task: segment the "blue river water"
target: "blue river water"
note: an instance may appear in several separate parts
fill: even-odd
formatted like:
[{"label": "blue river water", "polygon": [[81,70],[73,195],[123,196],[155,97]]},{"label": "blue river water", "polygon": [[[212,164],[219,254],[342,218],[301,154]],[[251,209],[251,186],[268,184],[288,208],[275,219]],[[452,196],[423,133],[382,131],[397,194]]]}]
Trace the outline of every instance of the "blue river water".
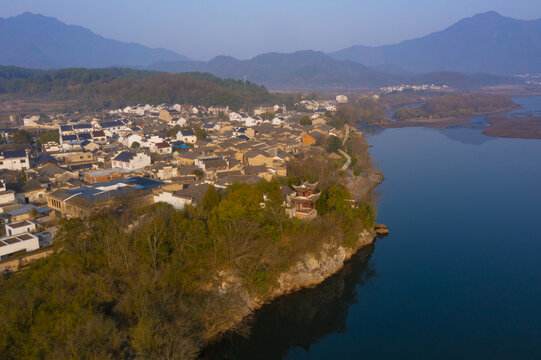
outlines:
[{"label": "blue river water", "polygon": [[[206,355],[210,358],[248,359],[541,359],[541,140],[491,138],[484,136],[478,128],[458,128],[438,130],[422,128],[389,129],[367,139],[373,145],[371,154],[387,178],[377,191],[378,221],[389,226],[391,234],[363,251],[338,274],[317,288],[279,299],[256,314],[248,337],[231,336]],[[541,97],[516,99],[528,111],[541,111]]]}]

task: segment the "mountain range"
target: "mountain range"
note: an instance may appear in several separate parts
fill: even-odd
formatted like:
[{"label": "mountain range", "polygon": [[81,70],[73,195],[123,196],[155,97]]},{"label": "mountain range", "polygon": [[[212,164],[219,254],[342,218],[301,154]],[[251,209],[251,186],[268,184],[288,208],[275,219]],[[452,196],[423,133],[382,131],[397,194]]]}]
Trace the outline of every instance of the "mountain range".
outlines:
[{"label": "mountain range", "polygon": [[242,79],[245,75],[250,81],[263,85],[272,90],[335,90],[373,88],[407,83],[413,85],[427,84],[446,85],[456,88],[474,88],[504,84],[511,84],[520,83],[518,79],[506,76],[500,76],[481,73],[475,74],[463,74],[456,72],[434,72],[425,74],[393,73],[369,67],[353,61],[337,60],[321,52],[308,50],[286,54],[272,53],[260,55],[248,60],[240,60],[230,57],[219,56],[207,62],[195,61],[160,62],[147,67],[153,70],[176,73],[189,72],[206,72],[224,78]]},{"label": "mountain range", "polygon": [[436,32],[421,38],[405,41],[398,44],[376,47],[354,46],[328,54],[335,59],[353,61],[380,68],[393,66],[407,71],[421,73],[439,71],[455,71],[467,73],[485,72],[505,75],[541,72],[541,19],[525,21],[502,16],[495,12],[486,12],[460,21],[442,31]]},{"label": "mountain range", "polygon": [[134,43],[127,43],[104,38],[83,27],[74,25],[67,25],[54,18],[28,12],[17,16],[8,18],[0,18],[0,48],[4,49],[0,54],[0,64],[40,69],[48,69],[72,67],[83,67],[92,68],[116,66],[144,66],[160,61],[173,61],[190,60],[186,57],[165,49],[153,49]]},{"label": "mountain range", "polygon": [[492,11],[462,20],[447,29],[422,38],[403,42],[399,44],[379,47],[356,46],[329,54],[313,50],[299,51],[287,54],[273,53],[263,54],[248,60],[240,60],[227,56],[219,56],[209,61],[194,61],[184,56],[165,49],[153,49],[134,43],[125,43],[104,38],[80,26],[67,25],[54,18],[28,13],[5,19],[0,18],[0,47],[10,50],[0,53],[0,64],[40,69],[54,69],[72,67],[85,67],[89,68],[119,66],[168,72],[204,72],[225,78],[241,79],[245,76],[252,82],[277,90],[326,90],[371,88],[406,83],[413,84],[432,83],[460,88],[465,88],[518,83],[518,79],[507,75],[529,72],[541,72],[541,20],[525,21],[506,18]]},{"label": "mountain range", "polygon": [[219,56],[207,62],[195,61],[162,62],[151,65],[149,69],[170,72],[207,72],[220,77],[240,79],[245,76],[251,81],[265,86],[272,89],[299,89],[322,88],[355,88],[379,86],[394,81],[396,76],[375,70],[356,62],[335,60],[322,52],[307,50],[287,54],[273,53],[263,54],[248,60],[238,60],[231,57]]}]

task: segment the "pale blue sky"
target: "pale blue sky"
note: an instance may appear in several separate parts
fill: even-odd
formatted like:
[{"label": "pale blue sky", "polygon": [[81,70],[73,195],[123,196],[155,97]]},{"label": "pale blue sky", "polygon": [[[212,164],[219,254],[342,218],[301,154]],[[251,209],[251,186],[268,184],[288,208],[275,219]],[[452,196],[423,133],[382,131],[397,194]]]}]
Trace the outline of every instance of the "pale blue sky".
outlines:
[{"label": "pale blue sky", "polygon": [[248,58],[258,54],[272,51],[287,52],[306,49],[314,49],[328,52],[357,44],[366,45],[383,45],[421,36],[444,28],[465,17],[491,10],[497,11],[503,15],[521,19],[532,19],[541,18],[541,0],[334,0],[330,1],[314,0],[277,0],[269,1],[247,0],[0,0],[0,17],[7,17],[29,11],[55,17],[66,23],[81,25],[103,36],[119,40],[138,42],[147,46],[168,48],[195,59],[209,59],[217,55],[230,55],[239,58]]}]

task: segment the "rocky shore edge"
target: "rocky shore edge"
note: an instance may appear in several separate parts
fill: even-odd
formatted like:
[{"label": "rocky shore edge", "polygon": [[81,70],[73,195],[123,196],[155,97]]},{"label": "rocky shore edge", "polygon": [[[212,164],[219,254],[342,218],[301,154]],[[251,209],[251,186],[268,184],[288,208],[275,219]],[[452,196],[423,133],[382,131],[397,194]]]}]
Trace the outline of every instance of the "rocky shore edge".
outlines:
[{"label": "rocky shore edge", "polygon": [[246,290],[239,287],[239,282],[235,278],[230,276],[223,282],[220,290],[224,293],[231,291],[240,291],[243,295],[244,303],[232,322],[215,338],[210,340],[207,345],[216,344],[227,333],[233,330],[247,318],[265,305],[270,303],[280,297],[294,293],[303,289],[315,287],[340,271],[349,260],[362,248],[373,244],[378,236],[376,229],[382,226],[378,224],[375,229],[367,230],[363,230],[360,234],[357,241],[353,247],[346,247],[342,245],[334,245],[330,244],[326,245],[316,254],[310,253],[305,254],[301,259],[287,271],[281,274],[278,279],[278,286],[265,297],[254,297],[247,293]]}]

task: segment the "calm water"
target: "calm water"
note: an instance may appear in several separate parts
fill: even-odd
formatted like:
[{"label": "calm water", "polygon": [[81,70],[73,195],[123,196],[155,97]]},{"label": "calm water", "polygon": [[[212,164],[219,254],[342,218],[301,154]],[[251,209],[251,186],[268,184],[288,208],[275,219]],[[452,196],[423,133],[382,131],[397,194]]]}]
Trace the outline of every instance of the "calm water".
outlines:
[{"label": "calm water", "polygon": [[[420,128],[389,129],[368,139],[374,146],[371,151],[387,178],[380,188],[379,220],[390,227],[391,235],[363,251],[339,274],[315,289],[284,298],[268,306],[256,315],[249,338],[233,336],[206,354],[211,358],[250,359],[393,359],[401,358],[428,359],[541,359],[541,140],[487,138],[477,129],[447,129],[442,131]],[[517,99],[530,111],[541,110],[541,98]]]}]

